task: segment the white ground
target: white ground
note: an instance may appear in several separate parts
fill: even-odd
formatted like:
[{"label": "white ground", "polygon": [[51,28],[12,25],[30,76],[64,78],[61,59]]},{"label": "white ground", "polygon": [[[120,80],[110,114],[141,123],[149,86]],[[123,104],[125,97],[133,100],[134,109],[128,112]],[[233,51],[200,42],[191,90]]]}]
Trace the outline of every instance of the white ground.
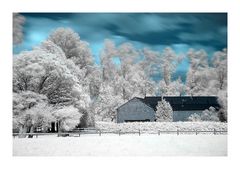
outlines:
[{"label": "white ground", "polygon": [[104,122],[96,122],[96,128],[100,129],[104,131],[117,131],[121,130],[122,132],[137,131],[140,129],[142,132],[149,133],[157,133],[158,130],[169,131],[174,131],[178,130],[183,131],[189,130],[194,131],[198,130],[199,131],[213,131],[214,129],[218,131],[226,131],[228,126],[227,123],[219,122],[138,122],[124,123]]},{"label": "white ground", "polygon": [[167,134],[158,136],[158,135],[145,134],[140,136],[136,135],[120,135],[122,136],[106,134],[101,136],[97,135],[83,135],[80,137],[67,137],[45,136],[35,137],[31,139],[27,138],[13,138],[13,155],[16,156],[74,156],[78,155],[83,156],[149,156],[159,156],[166,155],[171,156],[175,155],[180,156],[227,156],[227,135],[177,135]]}]

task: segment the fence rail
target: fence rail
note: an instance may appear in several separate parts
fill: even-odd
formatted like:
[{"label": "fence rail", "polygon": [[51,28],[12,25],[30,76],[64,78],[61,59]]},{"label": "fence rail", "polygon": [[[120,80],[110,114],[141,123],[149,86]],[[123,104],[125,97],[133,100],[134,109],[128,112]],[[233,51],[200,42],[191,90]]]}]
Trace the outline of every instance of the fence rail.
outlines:
[{"label": "fence rail", "polygon": [[12,133],[12,134],[14,138],[18,136],[19,137],[26,137],[31,138],[35,136],[37,138],[42,135],[56,135],[57,137],[76,136],[80,137],[81,135],[92,134],[97,134],[100,136],[103,134],[116,134],[120,136],[120,135],[129,134],[137,134],[140,136],[141,134],[159,134],[157,135],[165,134],[169,134],[176,133],[177,135],[184,134],[193,134],[197,135],[202,133],[211,133],[215,135],[220,134],[227,134],[227,130],[215,130],[217,129],[211,130],[169,130],[158,130],[154,132],[154,131],[149,133],[149,131],[146,133],[146,130],[127,131],[123,131],[119,130],[111,131],[96,129],[79,129],[81,130],[76,130],[68,132],[49,133],[45,133],[41,132],[37,133]]}]

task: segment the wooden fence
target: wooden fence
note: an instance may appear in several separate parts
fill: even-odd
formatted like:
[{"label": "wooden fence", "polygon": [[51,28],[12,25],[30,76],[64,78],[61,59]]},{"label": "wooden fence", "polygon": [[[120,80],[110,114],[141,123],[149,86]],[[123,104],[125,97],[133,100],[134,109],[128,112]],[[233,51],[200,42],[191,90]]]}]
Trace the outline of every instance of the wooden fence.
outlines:
[{"label": "wooden fence", "polygon": [[159,135],[166,134],[178,134],[176,135],[185,134],[194,134],[196,135],[201,134],[205,134],[207,133],[216,135],[219,134],[227,134],[227,131],[225,130],[215,130],[217,129],[211,130],[207,130],[209,131],[203,130],[201,131],[199,130],[158,130],[155,132],[147,133],[150,132],[145,130],[127,131],[116,130],[114,131],[109,131],[97,129],[81,129],[77,131],[76,130],[71,132],[67,132],[49,133],[13,133],[13,136],[14,138],[18,136],[19,137],[27,137],[31,138],[35,136],[37,138],[39,137],[37,136],[48,135],[55,135],[58,137],[68,137],[66,136],[80,137],[81,135],[90,134],[96,134],[100,136],[103,134],[116,134],[120,136],[126,134],[136,134],[140,136],[140,135],[145,134],[155,134]]}]

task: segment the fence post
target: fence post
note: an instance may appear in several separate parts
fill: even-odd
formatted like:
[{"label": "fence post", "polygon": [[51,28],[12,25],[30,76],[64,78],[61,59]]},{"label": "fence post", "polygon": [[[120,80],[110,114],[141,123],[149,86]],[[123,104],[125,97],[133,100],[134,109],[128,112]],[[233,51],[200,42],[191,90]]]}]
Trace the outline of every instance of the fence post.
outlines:
[{"label": "fence post", "polygon": [[177,135],[179,135],[179,129],[177,129]]},{"label": "fence post", "polygon": [[120,131],[119,129],[119,137],[120,135],[121,129]]},{"label": "fence post", "polygon": [[101,130],[99,128],[99,136],[101,136]]},{"label": "fence post", "polygon": [[139,137],[140,135],[140,128],[139,130]]},{"label": "fence post", "polygon": [[214,136],[216,133],[216,129],[214,129]]},{"label": "fence post", "polygon": [[79,138],[81,134],[80,135],[80,130],[79,133]]},{"label": "fence post", "polygon": [[196,131],[196,136],[198,133],[196,129]]},{"label": "fence post", "polygon": [[160,135],[160,130],[158,130],[158,135]]}]

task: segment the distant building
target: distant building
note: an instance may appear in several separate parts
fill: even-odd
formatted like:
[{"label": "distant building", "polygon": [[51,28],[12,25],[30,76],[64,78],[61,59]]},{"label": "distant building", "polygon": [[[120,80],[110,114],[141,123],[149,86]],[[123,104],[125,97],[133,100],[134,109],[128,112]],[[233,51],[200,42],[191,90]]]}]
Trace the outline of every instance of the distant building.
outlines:
[{"label": "distant building", "polygon": [[[201,114],[203,110],[210,108],[211,106],[217,109],[217,111],[220,107],[220,106],[217,101],[217,97],[211,96],[177,96],[179,97],[173,96],[169,96],[167,97],[163,97],[167,102],[169,102],[173,110],[173,121],[187,121],[188,117],[192,114],[197,113],[197,114]],[[117,123],[127,122],[142,121],[155,121],[156,119],[155,114],[157,109],[156,109],[158,102],[162,100],[162,97],[152,97],[139,98],[135,97],[124,104],[117,108]]]}]

